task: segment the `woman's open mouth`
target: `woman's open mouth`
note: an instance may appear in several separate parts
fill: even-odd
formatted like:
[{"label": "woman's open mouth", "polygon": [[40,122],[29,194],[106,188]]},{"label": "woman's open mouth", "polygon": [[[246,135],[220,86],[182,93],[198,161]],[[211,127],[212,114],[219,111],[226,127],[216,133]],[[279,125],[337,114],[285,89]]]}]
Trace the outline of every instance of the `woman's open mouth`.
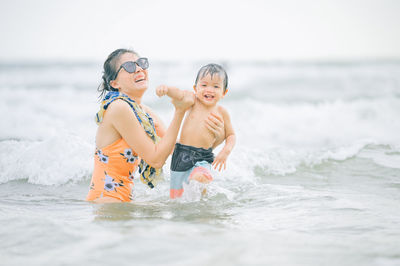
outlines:
[{"label": "woman's open mouth", "polygon": [[134,83],[138,83],[144,81],[146,80],[144,78],[141,78],[134,81],[136,82]]}]

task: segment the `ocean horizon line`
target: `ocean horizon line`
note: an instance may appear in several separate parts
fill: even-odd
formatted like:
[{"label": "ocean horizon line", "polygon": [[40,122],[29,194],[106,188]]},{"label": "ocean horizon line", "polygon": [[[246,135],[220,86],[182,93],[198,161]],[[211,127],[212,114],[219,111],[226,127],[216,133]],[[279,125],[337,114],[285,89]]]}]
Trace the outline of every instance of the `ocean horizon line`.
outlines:
[{"label": "ocean horizon line", "polygon": [[[195,64],[199,63],[210,62],[219,63],[225,65],[234,64],[275,66],[273,65],[322,65],[320,66],[329,65],[357,65],[380,64],[400,64],[400,57],[378,57],[376,58],[356,58],[318,59],[238,59],[226,59],[204,60],[194,59],[178,59],[174,60],[168,59],[155,59],[150,61],[159,64],[166,64],[170,65],[191,63]],[[102,65],[104,60],[94,59],[65,59],[67,58],[59,59],[54,58],[50,59],[28,58],[26,59],[18,59],[14,60],[8,59],[0,59],[0,67],[36,67],[61,66],[66,67],[71,66],[89,66]]]}]

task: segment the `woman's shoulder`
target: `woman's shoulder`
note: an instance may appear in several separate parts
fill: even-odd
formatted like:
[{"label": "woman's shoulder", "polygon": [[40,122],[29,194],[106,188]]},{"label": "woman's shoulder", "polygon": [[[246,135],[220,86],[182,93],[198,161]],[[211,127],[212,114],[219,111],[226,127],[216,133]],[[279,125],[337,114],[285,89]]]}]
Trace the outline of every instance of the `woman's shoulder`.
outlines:
[{"label": "woman's shoulder", "polygon": [[110,104],[107,109],[106,115],[108,120],[114,121],[121,121],[121,122],[130,120],[134,117],[134,113],[131,106],[125,101],[121,99],[117,99],[111,103]]},{"label": "woman's shoulder", "polygon": [[117,99],[115,100],[109,104],[108,109],[107,107],[108,113],[117,113],[130,111],[131,108],[127,102],[121,99]]}]

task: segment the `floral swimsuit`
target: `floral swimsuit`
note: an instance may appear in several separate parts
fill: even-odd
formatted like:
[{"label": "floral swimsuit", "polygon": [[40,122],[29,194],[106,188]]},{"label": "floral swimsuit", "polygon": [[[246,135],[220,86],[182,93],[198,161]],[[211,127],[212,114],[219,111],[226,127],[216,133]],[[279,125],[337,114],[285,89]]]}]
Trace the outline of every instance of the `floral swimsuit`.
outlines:
[{"label": "floral swimsuit", "polygon": [[[131,190],[133,185],[133,177],[137,167],[139,171],[140,180],[149,187],[152,188],[162,179],[162,168],[157,169],[146,163],[143,159],[139,159],[137,154],[129,147],[125,140],[121,138],[113,143],[101,149],[96,149],[94,169],[88,195],[86,199],[92,201],[102,197],[109,197],[124,201],[128,201],[132,200]],[[120,99],[128,103],[145,132],[155,144],[159,141],[152,118],[142,109],[140,105],[126,95],[115,91],[110,91],[104,98],[100,107],[100,111],[96,114],[95,119],[96,123],[100,124],[103,119],[104,113],[110,104],[115,100]]]},{"label": "floral swimsuit", "polygon": [[94,161],[94,170],[89,191],[86,200],[92,201],[101,197],[109,197],[124,201],[132,201],[132,196],[133,178],[139,162],[137,155],[132,150],[122,138],[101,149],[96,149]]}]

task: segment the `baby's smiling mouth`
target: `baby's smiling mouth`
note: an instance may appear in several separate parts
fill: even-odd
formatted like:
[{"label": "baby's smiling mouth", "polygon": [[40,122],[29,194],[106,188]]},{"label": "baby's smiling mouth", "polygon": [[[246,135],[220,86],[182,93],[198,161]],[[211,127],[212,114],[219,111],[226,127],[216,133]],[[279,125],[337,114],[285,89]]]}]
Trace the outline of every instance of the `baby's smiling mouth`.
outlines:
[{"label": "baby's smiling mouth", "polygon": [[204,98],[209,99],[213,99],[215,96],[214,95],[206,94],[205,93]]}]

